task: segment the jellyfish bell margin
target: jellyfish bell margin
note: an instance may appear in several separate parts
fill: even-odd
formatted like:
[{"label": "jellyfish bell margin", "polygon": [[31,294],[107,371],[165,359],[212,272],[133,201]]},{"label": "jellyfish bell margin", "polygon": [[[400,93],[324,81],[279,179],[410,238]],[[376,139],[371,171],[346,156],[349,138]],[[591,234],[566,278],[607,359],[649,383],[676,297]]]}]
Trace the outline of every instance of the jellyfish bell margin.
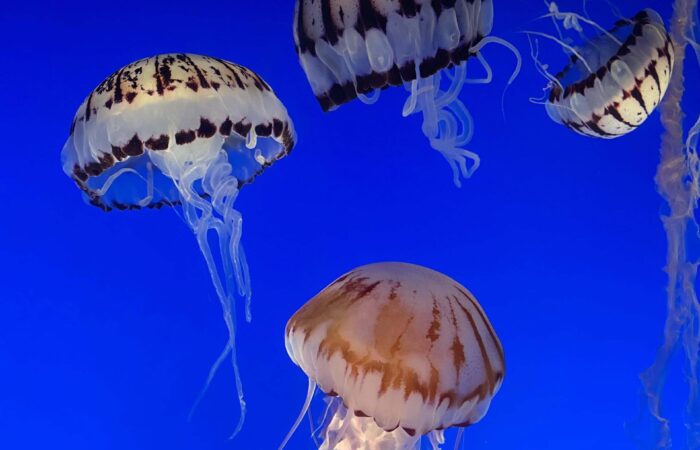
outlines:
[{"label": "jellyfish bell margin", "polygon": [[[561,12],[554,1],[548,4],[550,12],[543,17],[552,19],[559,37],[540,32],[527,31],[532,51],[531,55],[539,72],[548,80],[548,93],[546,101],[542,102],[550,118],[581,135],[606,139],[613,139],[627,134],[641,126],[661,102],[668,88],[674,63],[674,47],[661,18],[654,10],[644,9],[631,18],[619,20],[610,31],[587,18],[572,12]],[[543,38],[557,42],[570,58],[569,64],[556,75],[549,74],[549,66],[539,61],[537,37]],[[570,45],[562,30],[573,31],[583,37],[586,26],[598,34],[594,37],[586,40],[582,45]]]},{"label": "jellyfish bell margin", "polygon": [[331,399],[328,413],[333,417],[324,425],[322,449],[380,448],[416,449],[424,435],[437,450],[444,441],[444,430],[451,427],[465,427],[481,420],[487,412],[492,399],[500,388],[506,370],[502,346],[484,311],[471,293],[451,278],[427,268],[403,263],[379,263],[358,268],[338,278],[296,312],[287,323],[285,345],[290,358],[309,376],[309,388],[302,412],[280,447],[284,448],[308,410],[317,387]]},{"label": "jellyfish bell margin", "polygon": [[241,412],[234,436],[243,425],[246,409],[236,355],[236,295],[244,297],[246,318],[250,320],[250,279],[244,251],[241,243],[242,215],[233,208],[240,189],[293,149],[296,139],[293,124],[285,108],[265,81],[253,71],[237,64],[214,57],[179,53],[154,56],[131,63],[112,74],[93,90],[78,109],[61,155],[63,171],[75,181],[89,203],[106,211],[177,206],[195,236],[207,264],[216,293],[221,305],[229,336],[224,349],[212,367],[200,397],[204,394],[217,370],[229,356],[233,367]]},{"label": "jellyfish bell margin", "polygon": [[[489,43],[503,44],[516,55],[517,65],[509,85],[520,70],[520,53],[508,42],[489,35],[492,29],[494,10],[492,0],[458,0],[454,2],[430,2],[426,0],[414,0],[405,2],[344,0],[297,0],[295,9],[294,36],[298,56],[315,96],[324,111],[329,111],[357,98],[366,103],[376,103],[381,89],[404,85],[409,95],[402,112],[404,117],[421,112],[423,121],[421,129],[433,148],[442,154],[452,168],[454,185],[460,186],[462,178],[470,178],[480,165],[479,155],[465,148],[473,137],[473,120],[467,108],[458,97],[465,83],[482,83],[491,81],[491,70],[480,50]],[[486,79],[467,79],[467,60],[474,55],[488,73]],[[443,74],[447,79],[447,89],[442,89]]]}]

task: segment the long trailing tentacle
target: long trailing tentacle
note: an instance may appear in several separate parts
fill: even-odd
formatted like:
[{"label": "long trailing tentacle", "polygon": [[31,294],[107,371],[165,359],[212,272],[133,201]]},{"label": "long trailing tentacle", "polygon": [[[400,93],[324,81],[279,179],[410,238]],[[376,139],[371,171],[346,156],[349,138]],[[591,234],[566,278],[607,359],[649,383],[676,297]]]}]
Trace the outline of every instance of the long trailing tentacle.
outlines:
[{"label": "long trailing tentacle", "polygon": [[[539,42],[537,39],[533,39],[531,36],[527,36],[530,47],[531,52],[530,52],[532,60],[534,61],[536,69],[544,78],[548,80],[548,83],[544,90],[548,91],[556,85],[561,89],[564,88],[560,80],[553,75],[549,71],[549,65],[542,63],[539,59]],[[547,93],[545,91],[545,97],[546,97]]]},{"label": "long trailing tentacle", "polygon": [[486,46],[492,44],[497,44],[503,46],[511,52],[516,59],[516,65],[509,79],[507,84],[511,85],[520,73],[522,66],[522,58],[520,53],[514,45],[502,38],[495,36],[486,36],[475,46],[470,51],[473,53],[478,53]]},{"label": "long trailing tentacle", "polygon": [[490,84],[493,80],[493,72],[490,65],[479,51],[476,55],[477,60],[480,62],[486,73],[486,76],[482,78],[469,78],[465,80],[466,83],[471,84]]},{"label": "long trailing tentacle", "polygon": [[478,59],[482,64],[487,72],[489,81],[490,83],[490,67],[481,54],[481,50],[486,46],[490,44],[497,44],[509,50],[516,59],[516,65],[503,91],[501,98],[501,108],[503,117],[506,118],[505,109],[505,98],[508,90],[519,74],[522,68],[522,56],[515,46],[506,40],[496,36],[487,36],[480,41],[471,51],[471,52],[476,54]]},{"label": "long trailing tentacle", "polygon": [[[175,183],[180,195],[183,207],[183,216],[193,231],[208,267],[215,290],[221,306],[224,319],[229,335],[226,345],[210,369],[208,376],[190,412],[191,417],[210,385],[221,364],[229,357],[233,368],[240,409],[239,421],[232,434],[231,439],[240,432],[246,417],[246,406],[237,359],[236,344],[236,323],[235,300],[236,284],[242,290],[249,290],[244,283],[244,274],[248,271],[241,266],[245,261],[240,259],[239,250],[241,221],[240,216],[232,207],[238,192],[239,183],[231,173],[232,169],[228,161],[225,150],[221,150],[211,164],[203,178],[195,165],[184,169]],[[213,230],[218,242],[218,255],[223,273],[220,270],[210,244],[210,234]],[[211,202],[204,199],[195,189],[195,184],[200,180],[204,191],[211,197]]]},{"label": "long trailing tentacle", "polygon": [[697,5],[696,0],[676,0],[670,33],[675,49],[675,59],[671,79],[666,96],[660,107],[662,124],[666,130],[662,138],[661,158],[656,177],[659,192],[669,205],[669,215],[662,217],[667,239],[667,256],[666,271],[668,278],[666,302],[668,311],[664,326],[663,341],[658,350],[653,364],[640,375],[644,392],[642,398],[655,425],[653,440],[654,448],[667,448],[671,445],[670,424],[662,410],[662,399],[670,358],[681,341],[686,359],[686,377],[689,384],[689,396],[686,405],[686,435],[688,448],[698,448],[700,444],[700,424],[697,419],[700,414],[700,403],[697,381],[700,308],[695,289],[697,262],[692,260],[689,254],[689,238],[698,238],[687,232],[693,229],[698,230],[694,215],[697,189],[688,187],[688,183],[695,184],[691,158],[693,153],[687,153],[687,140],[683,140],[683,131],[681,102],[684,92],[684,66],[687,31],[692,25],[692,15]]},{"label": "long trailing tentacle", "polygon": [[279,450],[283,450],[301,423],[304,417],[308,412],[316,390],[317,385],[313,379],[310,376],[308,379],[308,384],[307,395],[305,401],[301,410],[297,418],[289,431],[283,441],[279,447]]}]

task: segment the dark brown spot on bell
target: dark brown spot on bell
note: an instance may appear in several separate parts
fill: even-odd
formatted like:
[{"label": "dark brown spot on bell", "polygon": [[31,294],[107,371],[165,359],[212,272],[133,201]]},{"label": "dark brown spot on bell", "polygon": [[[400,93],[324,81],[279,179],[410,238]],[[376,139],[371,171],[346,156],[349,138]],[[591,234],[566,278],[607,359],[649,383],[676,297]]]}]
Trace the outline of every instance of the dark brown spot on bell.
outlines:
[{"label": "dark brown spot on bell", "polygon": [[128,209],[128,205],[121,203],[117,201],[115,201],[112,203],[113,207],[114,207],[119,210],[126,210]]},{"label": "dark brown spot on bell", "polygon": [[127,156],[122,150],[121,148],[116,146],[112,146],[112,153],[118,161],[120,161],[126,158]]},{"label": "dark brown spot on bell", "polygon": [[203,118],[200,118],[200,126],[197,132],[197,136],[201,138],[207,138],[212,137],[216,133],[217,129],[216,125],[207,119]]},{"label": "dark brown spot on bell", "polygon": [[243,137],[247,136],[253,126],[250,124],[244,124],[241,122],[237,122],[234,126],[234,131],[238,134]]},{"label": "dark brown spot on bell", "polygon": [[163,134],[156,138],[152,137],[145,142],[145,146],[149,149],[158,151],[159,150],[166,150],[169,146],[169,142],[170,138],[167,134]]},{"label": "dark brown spot on bell", "polygon": [[105,102],[105,107],[110,110],[113,104],[113,100],[111,98]]},{"label": "dark brown spot on bell", "polygon": [[131,104],[136,96],[137,96],[137,93],[135,92],[130,92],[126,94],[125,97],[128,103]]},{"label": "dark brown spot on bell", "polygon": [[361,418],[363,418],[370,417],[362,411],[360,410],[355,410],[354,413],[355,416]]},{"label": "dark brown spot on bell", "polygon": [[260,124],[255,127],[255,131],[256,135],[263,137],[271,136],[272,132],[272,124],[267,123],[269,124]]},{"label": "dark brown spot on bell", "polygon": [[230,136],[233,126],[233,122],[227,117],[225,121],[220,125],[219,131],[222,135],[226,136]]},{"label": "dark brown spot on bell", "polygon": [[99,157],[99,160],[101,164],[103,170],[105,170],[114,165],[115,161],[114,157],[110,154],[106,153]]},{"label": "dark brown spot on bell", "polygon": [[87,174],[91,176],[97,176],[102,172],[102,168],[100,163],[96,162],[92,162],[88,164],[87,164],[84,169]]},{"label": "dark brown spot on bell", "polygon": [[281,135],[284,130],[284,124],[281,120],[277,119],[273,119],[273,125],[272,123],[274,136],[277,137],[281,136]]},{"label": "dark brown spot on bell", "polygon": [[416,430],[411,428],[402,427],[402,428],[408,435],[412,437],[416,435]]},{"label": "dark brown spot on bell", "polygon": [[73,172],[74,176],[83,182],[84,182],[88,179],[88,175],[78,166],[76,165],[73,170]]},{"label": "dark brown spot on bell", "polygon": [[282,140],[283,145],[287,153],[291,152],[291,151],[295,144],[294,138],[291,132],[287,127],[285,123],[285,129],[283,133]]},{"label": "dark brown spot on bell", "polygon": [[175,135],[176,143],[177,145],[181,145],[189,143],[195,140],[195,131],[193,130],[184,130],[177,132]]},{"label": "dark brown spot on bell", "polygon": [[132,138],[126,145],[122,147],[122,150],[125,155],[132,156],[137,156],[142,155],[144,151],[142,142],[136,133]]}]

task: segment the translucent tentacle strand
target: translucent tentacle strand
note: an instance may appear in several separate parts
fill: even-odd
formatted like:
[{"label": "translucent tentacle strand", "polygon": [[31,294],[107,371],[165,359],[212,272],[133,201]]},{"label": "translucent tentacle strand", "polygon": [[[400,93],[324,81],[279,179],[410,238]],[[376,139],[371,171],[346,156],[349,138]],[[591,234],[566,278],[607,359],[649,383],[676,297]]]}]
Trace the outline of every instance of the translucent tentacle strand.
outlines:
[{"label": "translucent tentacle strand", "polygon": [[[232,208],[239,191],[239,182],[232,174],[232,169],[225,150],[218,150],[207,164],[181,164],[174,155],[164,152],[160,155],[152,155],[154,162],[173,179],[180,195],[184,219],[193,231],[208,268],[222,311],[229,336],[226,345],[212,366],[204,385],[190,412],[191,416],[208,389],[213,378],[225,360],[229,357],[233,368],[240,407],[240,419],[231,437],[235,436],[241,429],[245,420],[246,408],[237,360],[236,345],[236,322],[235,299],[236,290],[248,300],[250,295],[248,268],[240,244],[242,225],[241,214]],[[218,252],[213,252],[211,246],[212,236],[218,244]],[[206,167],[206,172],[202,173],[202,166]],[[201,195],[209,196],[208,200]],[[204,191],[198,191],[198,187]]]},{"label": "translucent tentacle strand", "polygon": [[406,116],[421,112],[423,117],[422,129],[423,133],[429,140],[432,148],[440,152],[450,165],[453,171],[453,181],[456,186],[461,187],[461,178],[469,178],[478,169],[480,162],[479,156],[463,147],[470,142],[473,132],[473,122],[466,106],[457,98],[466,80],[466,61],[455,68],[450,80],[450,85],[446,91],[440,90],[441,74],[439,73],[427,78],[421,78],[414,81],[406,87],[410,94],[403,108],[403,115]]},{"label": "translucent tentacle strand", "polygon": [[649,417],[654,425],[650,442],[646,442],[644,428],[637,436],[642,445],[657,448],[671,448],[670,425],[662,410],[662,394],[667,376],[669,361],[680,340],[686,359],[686,373],[689,384],[689,396],[686,407],[687,448],[700,448],[700,400],[697,387],[698,356],[700,308],[695,290],[697,263],[690,258],[688,238],[697,239],[697,232],[688,234],[688,230],[698,231],[694,213],[697,203],[697,176],[692,167],[693,154],[685,151],[681,103],[684,91],[684,63],[686,42],[684,38],[692,24],[693,11],[696,6],[696,0],[675,0],[671,31],[675,52],[675,59],[671,81],[665,98],[660,109],[662,122],[666,131],[662,139],[661,158],[656,177],[659,192],[669,205],[669,214],[662,218],[668,242],[666,270],[668,276],[667,297],[667,316],[664,328],[664,340],[658,350],[653,365],[641,374],[644,392],[643,400],[648,409]]},{"label": "translucent tentacle strand", "polygon": [[[283,450],[301,423],[304,417],[309,411],[310,405],[316,390],[316,384],[310,376],[308,380],[308,384],[307,395],[304,404],[301,410],[299,415],[281,444],[278,450]],[[313,429],[312,434],[313,436]]]}]

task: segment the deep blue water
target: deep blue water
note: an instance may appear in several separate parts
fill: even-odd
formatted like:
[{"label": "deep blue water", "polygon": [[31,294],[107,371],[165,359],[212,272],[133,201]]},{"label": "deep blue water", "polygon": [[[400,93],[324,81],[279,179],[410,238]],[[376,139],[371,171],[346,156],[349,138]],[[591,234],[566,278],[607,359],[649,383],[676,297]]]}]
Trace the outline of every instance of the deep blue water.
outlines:
[{"label": "deep blue water", "polygon": [[[482,155],[482,168],[458,190],[446,162],[423,140],[418,117],[401,118],[404,90],[389,89],[373,107],[355,101],[330,114],[321,113],[298,63],[291,35],[293,2],[276,0],[209,2],[42,2],[31,0],[3,6],[0,12],[2,118],[0,200],[0,449],[276,449],[304,402],[307,377],[286,357],[283,329],[292,313],[334,278],[360,264],[396,259],[430,266],[462,282],[481,301],[505,347],[507,379],[484,421],[466,430],[466,449],[634,449],[624,425],[639,412],[639,373],[650,364],[660,339],[665,311],[665,238],[659,215],[663,207],[653,182],[662,130],[656,113],[637,132],[613,141],[586,139],[550,121],[543,108],[527,101],[540,94],[544,82],[534,70],[522,29],[552,30],[549,22],[531,22],[546,10],[543,2],[496,0],[495,34],[514,42],[524,55],[524,69],[506,95],[504,119],[500,108],[501,95],[514,63],[509,52],[492,46],[483,51],[496,72],[493,84],[467,86],[461,96],[475,117],[476,134],[469,148]],[[262,75],[286,105],[296,125],[299,141],[295,151],[243,190],[236,207],[244,214],[244,239],[253,279],[253,323],[239,327],[239,358],[250,410],[244,430],[234,441],[226,440],[239,417],[230,367],[223,368],[191,422],[186,419],[209,368],[225,342],[225,329],[206,267],[190,232],[171,210],[106,213],[84,204],[76,187],[61,171],[59,156],[77,106],[104,77],[128,62],[153,54],[182,51],[214,55],[246,65]],[[685,391],[679,367],[673,367],[667,406],[678,445],[682,448],[681,416]],[[697,118],[700,93],[696,60],[688,58],[688,114]],[[654,7],[668,21],[671,11],[669,0],[613,2],[628,16],[642,6]],[[589,0],[590,13],[606,26],[615,20],[604,1]],[[566,59],[554,45],[545,45],[542,56],[558,68]],[[305,425],[287,448],[312,448]],[[580,10],[580,2],[562,2],[562,7]]]}]

